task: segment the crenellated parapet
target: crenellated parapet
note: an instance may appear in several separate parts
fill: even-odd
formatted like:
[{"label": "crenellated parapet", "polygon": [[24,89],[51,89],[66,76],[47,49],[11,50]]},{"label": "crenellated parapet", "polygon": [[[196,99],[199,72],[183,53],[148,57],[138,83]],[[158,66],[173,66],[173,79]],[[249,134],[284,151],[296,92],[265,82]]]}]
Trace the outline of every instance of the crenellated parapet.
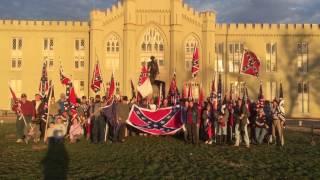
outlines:
[{"label": "crenellated parapet", "polygon": [[91,22],[95,23],[97,24],[92,24],[93,26],[98,25],[105,25],[110,23],[116,20],[124,15],[124,7],[122,2],[118,1],[118,3],[114,5],[113,4],[111,8],[108,8],[104,10],[100,10],[96,9],[91,11],[90,16]]},{"label": "crenellated parapet", "polygon": [[0,30],[42,30],[63,31],[69,31],[67,30],[74,31],[88,31],[89,27],[89,22],[85,21],[57,21],[37,20],[0,20]]},{"label": "crenellated parapet", "polygon": [[288,34],[320,34],[320,24],[278,24],[256,23],[246,23],[240,24],[234,23],[232,24],[215,24],[215,28],[217,32],[217,34],[252,34],[252,35],[257,34],[281,34],[279,35]]}]

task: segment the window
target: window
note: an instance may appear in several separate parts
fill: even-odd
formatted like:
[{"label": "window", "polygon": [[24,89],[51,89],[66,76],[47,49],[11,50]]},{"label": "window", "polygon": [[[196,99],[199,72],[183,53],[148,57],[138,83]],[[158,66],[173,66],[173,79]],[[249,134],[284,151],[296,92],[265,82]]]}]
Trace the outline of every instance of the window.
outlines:
[{"label": "window", "polygon": [[84,58],[83,56],[76,56],[75,59],[74,63],[76,63],[74,65],[75,69],[79,70],[83,70],[85,65]]},{"label": "window", "polygon": [[51,38],[44,38],[44,50],[47,51],[52,51],[54,48],[54,40]]},{"label": "window", "polygon": [[160,32],[157,28],[153,27],[150,27],[152,28],[147,29],[142,39],[141,46],[140,60],[141,64],[145,64],[143,63],[150,61],[150,57],[153,56],[155,56],[155,60],[156,59],[159,66],[159,68],[163,68],[165,66],[164,55],[164,40]]},{"label": "window", "polygon": [[307,42],[302,42],[297,44],[297,57],[298,55],[297,65],[298,71],[301,73],[307,73],[308,71],[308,53],[309,49],[308,44]]},{"label": "window", "polygon": [[12,50],[22,50],[22,44],[23,46],[22,38],[13,38],[12,41]]},{"label": "window", "polygon": [[195,49],[199,44],[198,40],[193,36],[189,36],[186,40],[185,45],[185,68],[188,72],[189,69],[191,71],[192,66],[193,54]]},{"label": "window", "polygon": [[267,81],[266,86],[266,92],[265,99],[268,100],[272,100],[276,98],[277,94],[276,95],[277,91],[277,82],[273,81]]},{"label": "window", "polygon": [[266,46],[266,72],[276,72],[277,70],[277,44],[275,43],[267,43]]},{"label": "window", "polygon": [[76,70],[84,70],[85,66],[85,51],[84,53],[85,45],[85,40],[81,38],[77,39],[75,39],[75,49],[74,62],[74,66]]},{"label": "window", "polygon": [[299,111],[302,113],[309,113],[309,83],[304,81],[299,83],[298,84],[298,103]]},{"label": "window", "polygon": [[74,80],[73,83],[77,96],[80,97],[85,95],[85,81],[83,80]]},{"label": "window", "polygon": [[85,40],[83,39],[76,39],[75,42],[75,50],[77,51],[81,51],[85,49]]},{"label": "window", "polygon": [[244,47],[243,43],[237,42],[235,43],[229,43],[228,46],[228,56],[229,68],[229,72],[239,72],[240,70],[240,63],[242,58]]},{"label": "window", "polygon": [[120,40],[117,35],[112,34],[107,38],[106,45],[106,52],[105,56],[106,58],[105,63],[106,61],[106,67],[109,69],[114,70],[118,70],[120,66]]},{"label": "window", "polygon": [[43,60],[46,61],[47,61],[48,69],[49,70],[53,70],[54,66],[54,58],[53,57],[45,56],[44,56]]},{"label": "window", "polygon": [[224,72],[223,60],[224,52],[224,43],[218,43],[215,45],[216,59],[216,64],[215,71],[220,72]]},{"label": "window", "polygon": [[17,57],[13,57],[11,60],[11,69],[14,70],[20,70],[22,67],[22,58]]},{"label": "window", "polygon": [[11,66],[11,69],[14,70],[21,70],[22,68],[22,38],[12,38],[12,43],[11,60],[10,58],[11,64],[10,62]]}]

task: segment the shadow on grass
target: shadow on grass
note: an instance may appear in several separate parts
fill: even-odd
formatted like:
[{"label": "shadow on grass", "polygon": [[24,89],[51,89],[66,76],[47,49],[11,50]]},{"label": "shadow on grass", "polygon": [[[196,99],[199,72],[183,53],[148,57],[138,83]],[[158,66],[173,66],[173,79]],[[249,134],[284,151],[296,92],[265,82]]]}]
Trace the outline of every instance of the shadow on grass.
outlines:
[{"label": "shadow on grass", "polygon": [[48,150],[46,155],[42,161],[43,171],[43,176],[45,180],[53,179],[57,179],[62,180],[67,179],[67,175],[69,162],[69,157],[65,147],[64,143],[58,143],[50,142],[48,146]]}]

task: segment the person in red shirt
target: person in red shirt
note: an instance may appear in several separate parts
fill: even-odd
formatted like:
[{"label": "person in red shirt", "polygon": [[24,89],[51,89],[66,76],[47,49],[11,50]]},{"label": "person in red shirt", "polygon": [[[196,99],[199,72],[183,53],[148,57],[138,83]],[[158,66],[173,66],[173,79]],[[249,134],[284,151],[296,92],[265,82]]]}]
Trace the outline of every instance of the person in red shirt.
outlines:
[{"label": "person in red shirt", "polygon": [[30,124],[35,115],[35,110],[33,105],[31,101],[27,100],[27,95],[23,93],[21,96],[21,100],[18,102],[18,106],[16,108],[17,115],[16,124],[16,129],[17,143],[21,143],[26,136],[25,132],[28,132],[28,127],[30,127]]}]

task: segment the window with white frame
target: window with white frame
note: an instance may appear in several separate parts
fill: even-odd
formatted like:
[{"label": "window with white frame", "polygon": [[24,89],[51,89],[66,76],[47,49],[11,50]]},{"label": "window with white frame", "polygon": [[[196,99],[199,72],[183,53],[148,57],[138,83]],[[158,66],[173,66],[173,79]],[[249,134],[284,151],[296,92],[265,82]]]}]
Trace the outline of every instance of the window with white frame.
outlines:
[{"label": "window with white frame", "polygon": [[75,40],[75,50],[77,51],[81,51],[85,50],[85,40],[83,38],[79,38]]},{"label": "window with white frame", "polygon": [[243,43],[237,42],[233,43],[229,43],[228,46],[228,52],[229,72],[239,72],[240,68],[240,65],[243,53],[244,47]]},{"label": "window with white frame", "polygon": [[298,55],[297,65],[298,71],[301,73],[307,73],[308,71],[308,53],[309,49],[308,44],[307,42],[301,42],[297,44],[297,57]]},{"label": "window with white frame", "polygon": [[74,61],[74,65],[75,69],[79,70],[83,70],[85,66],[85,63],[84,56],[75,56],[74,59],[75,57]]},{"label": "window with white frame", "polygon": [[53,51],[54,49],[54,42],[53,38],[44,38],[44,44],[43,45],[44,51]]},{"label": "window with white frame", "polygon": [[106,50],[105,53],[106,60],[105,60],[107,68],[113,70],[118,70],[120,65],[120,40],[117,35],[111,34],[107,39],[105,43]]},{"label": "window with white frame", "polygon": [[14,70],[21,70],[22,66],[22,49],[23,43],[22,38],[19,38],[16,37],[12,38],[12,43],[11,60],[11,69]]},{"label": "window with white frame", "polygon": [[298,83],[298,103],[299,109],[301,113],[309,113],[309,83],[305,81],[301,81],[303,82]]},{"label": "window with white frame", "polygon": [[48,70],[53,70],[54,66],[54,39],[52,38],[44,38],[43,43],[43,60],[46,61],[47,61],[48,65]]},{"label": "window with white frame", "polygon": [[54,57],[52,56],[47,56],[45,55],[43,59],[43,61],[46,61],[47,63],[48,70],[53,70],[54,66]]},{"label": "window with white frame", "polygon": [[85,66],[85,40],[82,38],[78,38],[76,39],[75,40],[75,44],[74,67],[77,70],[84,70]]},{"label": "window with white frame", "polygon": [[151,56],[154,56],[157,61],[159,68],[163,68],[165,66],[164,53],[164,40],[160,32],[157,28],[153,27],[149,27],[145,32],[143,36],[142,42],[140,43],[141,45],[140,50],[141,48],[140,59],[141,64],[143,64],[149,62]]},{"label": "window with white frame", "polygon": [[85,95],[85,81],[83,80],[74,80],[73,83],[75,90],[75,91],[77,95],[77,97],[81,97]]},{"label": "window with white frame", "polygon": [[276,72],[277,70],[277,44],[275,43],[266,43],[266,72]]},{"label": "window with white frame", "polygon": [[20,50],[18,51],[22,50],[22,47],[23,43],[22,38],[20,38],[14,37],[16,38],[12,38],[12,50]]},{"label": "window with white frame", "polygon": [[267,81],[266,84],[266,93],[265,98],[266,100],[270,100],[270,101],[276,98],[277,96],[277,82],[273,81]]},{"label": "window with white frame", "polygon": [[188,70],[186,71],[191,70],[192,66],[193,55],[195,48],[199,46],[199,43],[195,36],[192,36],[192,35],[188,37],[185,42],[185,69]]},{"label": "window with white frame", "polygon": [[224,72],[223,58],[224,56],[224,43],[217,43],[215,44],[216,60],[216,64],[215,71],[220,72]]}]

